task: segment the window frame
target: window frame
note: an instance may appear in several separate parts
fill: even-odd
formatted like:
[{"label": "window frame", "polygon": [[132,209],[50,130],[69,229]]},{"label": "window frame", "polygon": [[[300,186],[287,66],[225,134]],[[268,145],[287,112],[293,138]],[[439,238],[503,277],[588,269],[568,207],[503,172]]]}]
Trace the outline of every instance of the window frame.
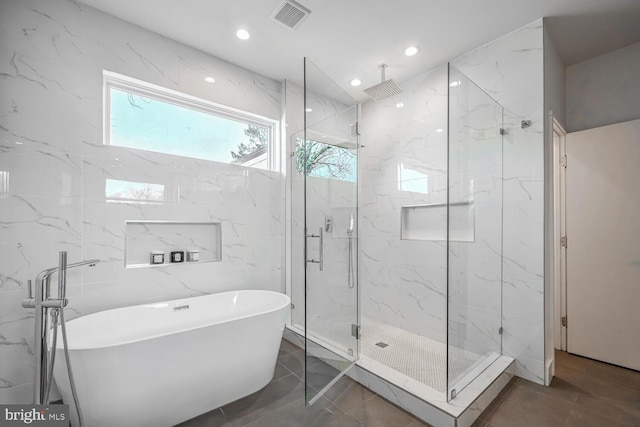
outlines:
[{"label": "window frame", "polygon": [[[267,171],[280,171],[279,156],[280,142],[278,132],[278,120],[271,119],[263,116],[207,100],[175,90],[103,69],[103,145],[111,145],[111,88],[137,95],[207,114],[239,122],[266,128],[268,132],[267,147]],[[181,156],[196,159],[246,167],[254,167],[236,163],[205,159],[187,156]],[[139,148],[114,145],[113,146],[172,155],[177,155],[158,151],[152,151]]]}]

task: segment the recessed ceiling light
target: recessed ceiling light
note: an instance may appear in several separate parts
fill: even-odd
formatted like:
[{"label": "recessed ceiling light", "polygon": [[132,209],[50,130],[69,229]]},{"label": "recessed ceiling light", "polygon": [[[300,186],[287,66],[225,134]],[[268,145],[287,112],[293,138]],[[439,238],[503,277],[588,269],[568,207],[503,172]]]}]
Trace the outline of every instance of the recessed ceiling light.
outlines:
[{"label": "recessed ceiling light", "polygon": [[437,128],[439,129],[436,129],[437,134],[438,133],[442,133],[444,130],[441,128]]},{"label": "recessed ceiling light", "polygon": [[213,77],[209,76],[206,76],[204,80],[208,83],[215,83],[215,79]]},{"label": "recessed ceiling light", "polygon": [[450,87],[456,87],[460,85],[460,82],[459,81],[455,81],[450,83]]},{"label": "recessed ceiling light", "polygon": [[305,111],[309,113],[313,111],[312,108],[306,108]]},{"label": "recessed ceiling light", "polygon": [[360,80],[356,78],[354,78],[350,83],[351,85],[355,87],[361,85],[361,80]]},{"label": "recessed ceiling light", "polygon": [[411,46],[407,48],[406,48],[404,53],[405,53],[406,56],[412,56],[416,55],[419,51],[420,50],[418,46]]},{"label": "recessed ceiling light", "polygon": [[401,108],[405,105],[401,102],[400,102],[396,104],[396,108]]},{"label": "recessed ceiling light", "polygon": [[244,40],[246,40],[250,38],[250,35],[248,31],[244,29],[238,29],[236,33],[236,35],[239,39]]}]

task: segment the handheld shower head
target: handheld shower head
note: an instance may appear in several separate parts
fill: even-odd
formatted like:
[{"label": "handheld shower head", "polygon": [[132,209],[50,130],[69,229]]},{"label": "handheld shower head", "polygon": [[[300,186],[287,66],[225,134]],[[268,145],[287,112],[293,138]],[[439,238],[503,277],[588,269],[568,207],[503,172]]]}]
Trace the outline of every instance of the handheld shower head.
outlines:
[{"label": "handheld shower head", "polygon": [[353,213],[350,213],[349,224],[347,231],[348,235],[351,236],[354,230],[354,217]]}]

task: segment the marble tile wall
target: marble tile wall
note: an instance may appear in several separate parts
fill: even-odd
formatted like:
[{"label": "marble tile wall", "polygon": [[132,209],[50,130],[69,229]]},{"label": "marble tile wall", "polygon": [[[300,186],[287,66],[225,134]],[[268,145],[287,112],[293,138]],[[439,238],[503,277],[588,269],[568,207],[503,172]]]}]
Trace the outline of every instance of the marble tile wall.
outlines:
[{"label": "marble tile wall", "polygon": [[[503,147],[503,285],[502,324],[504,331],[502,342],[503,354],[516,359],[516,375],[540,383],[544,381],[544,156],[543,137],[545,117],[543,107],[543,39],[542,18],[456,59],[452,63],[505,108],[505,128],[507,132]],[[531,120],[531,126],[523,130],[520,126],[520,120]]]},{"label": "marble tile wall", "polygon": [[[283,290],[284,242],[284,176],[277,172],[103,145],[102,73],[105,69],[277,120],[281,117],[282,84],[70,0],[26,0],[1,3],[0,21],[0,261],[0,403],[29,402],[33,360],[32,345],[33,312],[19,306],[26,293],[26,282],[41,270],[56,264],[58,251],[67,250],[70,262],[92,257],[104,260],[98,266],[68,273],[69,318],[113,307],[243,288]],[[124,240],[125,220],[209,221],[222,223],[222,262],[133,269],[124,269]],[[163,184],[166,198],[162,203],[110,203],[105,196],[105,179]],[[217,83],[208,85],[202,78],[213,74]]]},{"label": "marble tile wall", "polygon": [[[446,341],[446,275],[447,269],[446,240],[401,240],[401,206],[447,204],[447,68],[444,66],[403,83],[402,94],[378,102],[370,101],[362,105],[360,165],[360,275],[363,330],[368,317],[442,342]],[[446,230],[446,209],[439,219],[439,228]]]}]

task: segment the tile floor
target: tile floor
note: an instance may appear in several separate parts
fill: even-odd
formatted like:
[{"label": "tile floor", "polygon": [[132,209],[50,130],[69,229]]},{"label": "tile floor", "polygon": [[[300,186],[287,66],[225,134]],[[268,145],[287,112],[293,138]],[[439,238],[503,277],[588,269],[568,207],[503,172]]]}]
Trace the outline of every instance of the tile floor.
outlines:
[{"label": "tile floor", "polygon": [[[556,352],[556,378],[548,388],[515,377],[474,423],[474,427],[556,427],[592,427],[640,426],[640,373],[575,356],[562,352]],[[428,425],[345,376],[313,406],[304,406],[303,360],[305,355],[299,348],[283,340],[274,378],[264,389],[242,399],[180,424],[180,427],[317,427],[325,426],[340,427],[419,427]]]},{"label": "tile floor", "polygon": [[549,388],[515,377],[481,415],[473,427],[557,427],[617,427],[621,426],[636,427],[640,426],[640,372],[622,368],[562,352],[556,351],[556,374]]}]

